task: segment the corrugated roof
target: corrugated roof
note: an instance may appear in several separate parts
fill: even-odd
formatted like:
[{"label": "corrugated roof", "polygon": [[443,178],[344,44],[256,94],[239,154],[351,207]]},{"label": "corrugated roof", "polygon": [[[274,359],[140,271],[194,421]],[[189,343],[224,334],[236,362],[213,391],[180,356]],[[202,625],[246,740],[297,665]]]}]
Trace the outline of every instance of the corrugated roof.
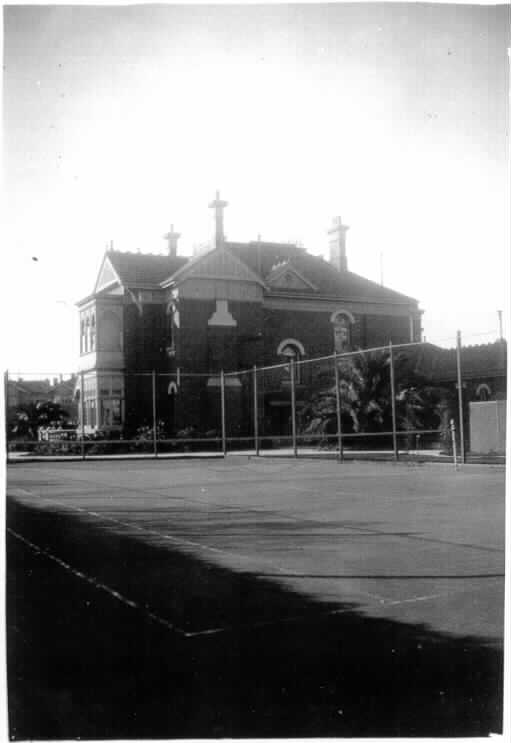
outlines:
[{"label": "corrugated roof", "polygon": [[190,259],[183,257],[171,257],[167,255],[134,253],[129,252],[109,251],[107,255],[124,285],[132,287],[143,286],[153,286],[158,289],[160,283],[174,273]]},{"label": "corrugated roof", "polygon": [[[228,247],[265,279],[277,264],[287,261],[317,288],[316,294],[341,297],[345,299],[362,299],[367,301],[417,304],[417,300],[369,280],[352,272],[340,272],[329,263],[320,257],[311,255],[302,248],[289,244],[253,242],[249,243],[227,243]],[[300,291],[289,289],[289,293]]]}]

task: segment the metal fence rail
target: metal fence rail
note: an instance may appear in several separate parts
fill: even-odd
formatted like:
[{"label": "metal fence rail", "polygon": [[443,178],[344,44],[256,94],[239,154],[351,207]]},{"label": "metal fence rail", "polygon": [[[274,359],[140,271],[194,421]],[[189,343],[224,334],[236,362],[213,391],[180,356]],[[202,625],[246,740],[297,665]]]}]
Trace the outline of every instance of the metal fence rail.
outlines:
[{"label": "metal fence rail", "polygon": [[[75,390],[78,394],[77,417],[73,431],[45,430],[39,439],[13,435],[12,427],[7,432],[7,457],[25,451],[35,456],[77,456],[85,459],[92,456],[127,455],[161,456],[204,452],[225,456],[232,451],[245,451],[258,455],[278,451],[295,457],[328,451],[342,460],[358,451],[386,454],[396,460],[410,451],[427,451],[426,447],[444,437],[444,445],[453,458],[457,450],[461,462],[465,461],[463,381],[461,363],[461,336],[457,336],[457,410],[453,413],[455,436],[454,448],[444,428],[413,424],[413,399],[407,400],[406,375],[400,364],[400,353],[404,350],[425,345],[421,343],[395,344],[313,358],[292,358],[282,363],[232,371],[198,372],[179,368],[171,372],[147,371],[124,373],[121,380],[113,373],[98,374],[99,389],[89,390],[87,372],[77,375]],[[101,417],[117,435],[98,437],[91,433]],[[168,420],[186,419],[187,414],[199,424],[171,430]],[[138,421],[137,432],[125,435],[125,426],[132,418]],[[5,372],[6,408],[9,402],[10,374]],[[402,417],[408,406],[409,421]]]}]

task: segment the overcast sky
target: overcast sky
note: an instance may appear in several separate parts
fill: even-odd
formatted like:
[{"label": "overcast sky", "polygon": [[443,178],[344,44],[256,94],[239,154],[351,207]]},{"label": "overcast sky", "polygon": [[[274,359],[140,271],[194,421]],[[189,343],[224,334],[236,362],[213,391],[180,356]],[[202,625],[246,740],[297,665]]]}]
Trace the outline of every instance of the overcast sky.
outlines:
[{"label": "overcast sky", "polygon": [[4,318],[10,323],[5,362],[13,371],[70,372],[76,368],[79,338],[75,302],[91,292],[107,241],[113,240],[116,249],[163,253],[170,222],[182,233],[181,252],[187,254],[211,237],[212,225],[208,204],[217,188],[229,203],[225,217],[227,239],[299,240],[311,253],[327,255],[327,228],[337,214],[348,224],[348,268],[379,282],[381,253],[385,284],[420,300],[426,339],[452,346],[457,327],[472,344],[497,338],[497,310],[506,308],[509,286],[508,62],[509,10],[508,6],[316,4],[252,6],[147,6],[115,7],[13,6],[4,8],[4,178],[8,215],[6,234],[9,281],[4,283]]}]

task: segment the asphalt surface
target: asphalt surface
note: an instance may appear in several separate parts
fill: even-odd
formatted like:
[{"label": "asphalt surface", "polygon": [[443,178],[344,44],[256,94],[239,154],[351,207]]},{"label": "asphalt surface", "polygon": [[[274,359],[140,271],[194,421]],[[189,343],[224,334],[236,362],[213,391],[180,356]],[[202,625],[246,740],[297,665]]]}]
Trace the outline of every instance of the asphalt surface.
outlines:
[{"label": "asphalt surface", "polygon": [[504,577],[504,468],[468,466],[457,472],[450,466],[256,460],[237,457],[223,461],[76,462],[16,465],[8,468],[7,601],[9,720],[12,739],[232,737],[479,735],[501,732]]}]

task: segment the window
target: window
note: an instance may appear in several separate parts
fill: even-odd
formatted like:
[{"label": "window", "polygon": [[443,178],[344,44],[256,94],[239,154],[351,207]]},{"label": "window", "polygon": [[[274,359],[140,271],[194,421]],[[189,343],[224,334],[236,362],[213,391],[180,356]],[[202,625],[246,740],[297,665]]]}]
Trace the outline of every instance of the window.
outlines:
[{"label": "window", "polygon": [[[298,341],[294,339],[287,339],[281,342],[277,350],[277,354],[290,362],[295,362],[295,382],[299,384],[302,379],[302,367],[299,362],[304,355],[305,357],[305,350],[302,344]],[[289,365],[285,371],[286,377],[283,381],[290,381],[290,372],[291,366]]]},{"label": "window", "polygon": [[479,401],[488,401],[491,397],[491,389],[488,384],[484,383],[478,385],[476,389],[476,396]]},{"label": "window", "polygon": [[101,419],[100,424],[105,427],[108,427],[121,425],[121,403],[120,399],[101,399]]},{"label": "window", "polygon": [[[97,381],[95,376],[86,376],[83,381],[83,422],[85,426],[95,427],[97,425],[96,408],[97,386]],[[81,416],[82,405],[80,405],[80,414]]]},{"label": "window", "polygon": [[85,321],[85,353],[88,353],[89,349],[90,327],[90,318],[87,314]]},{"label": "window", "polygon": [[85,354],[94,351],[96,347],[96,326],[95,309],[90,309],[81,313],[80,324],[80,353]]},{"label": "window", "polygon": [[175,326],[179,326],[179,314],[175,302],[172,301],[168,303],[166,311],[166,327],[165,350],[169,357],[173,357],[175,354]]},{"label": "window", "polygon": [[122,425],[122,418],[124,391],[124,379],[122,374],[94,374],[84,378],[83,387],[83,403],[84,425],[90,427],[114,427]]},{"label": "window", "polygon": [[90,350],[94,352],[96,345],[96,329],[95,314],[92,310],[90,321]]},{"label": "window", "polygon": [[347,311],[342,310],[334,313],[331,317],[331,322],[333,326],[334,336],[334,349],[336,353],[341,353],[350,351],[352,347],[352,326],[354,322],[354,317]]},{"label": "window", "polygon": [[120,426],[122,423],[122,407],[124,388],[124,380],[122,375],[116,374],[112,375],[106,374],[102,374],[99,378],[99,402],[100,406],[99,419],[99,426],[106,427]]},{"label": "window", "polygon": [[100,345],[100,350],[107,351],[122,351],[122,338],[121,321],[117,315],[111,311],[105,311],[100,317],[98,321]]}]

